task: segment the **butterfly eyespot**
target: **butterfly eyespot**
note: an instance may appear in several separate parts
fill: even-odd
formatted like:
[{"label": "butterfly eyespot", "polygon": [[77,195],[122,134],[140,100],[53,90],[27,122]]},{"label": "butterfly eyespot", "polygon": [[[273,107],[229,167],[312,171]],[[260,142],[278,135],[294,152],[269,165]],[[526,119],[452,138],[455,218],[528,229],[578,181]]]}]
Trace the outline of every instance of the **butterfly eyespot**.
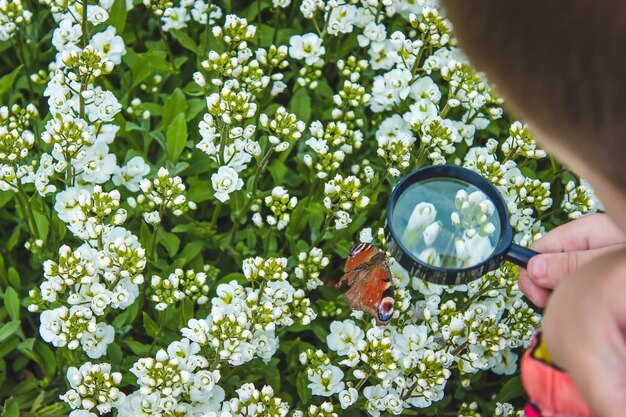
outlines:
[{"label": "butterfly eyespot", "polygon": [[394,299],[391,297],[385,297],[381,302],[378,308],[378,317],[381,322],[387,322],[392,318],[394,310]]}]

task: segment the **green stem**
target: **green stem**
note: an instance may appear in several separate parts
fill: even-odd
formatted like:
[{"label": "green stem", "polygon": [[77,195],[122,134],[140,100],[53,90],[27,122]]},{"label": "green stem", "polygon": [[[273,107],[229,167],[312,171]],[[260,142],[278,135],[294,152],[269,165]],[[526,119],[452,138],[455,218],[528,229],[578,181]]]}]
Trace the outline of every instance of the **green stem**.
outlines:
[{"label": "green stem", "polygon": [[35,98],[34,87],[32,81],[30,77],[30,66],[26,59],[26,56],[24,52],[24,43],[22,40],[21,31],[18,31],[16,38],[17,42],[16,47],[17,52],[23,64],[23,69],[25,73],[27,80],[31,97],[31,98]]},{"label": "green stem", "polygon": [[166,52],[168,56],[172,66],[175,70],[176,66],[174,61],[174,57],[170,47],[167,41],[167,39],[164,32],[163,31],[161,26],[158,22],[157,25],[159,32],[161,38],[166,50]]},{"label": "green stem", "polygon": [[156,242],[158,233],[162,220],[164,210],[164,206],[162,205],[159,209],[159,223],[157,223],[154,227],[150,245],[149,255],[148,259],[151,260],[154,256],[156,248]]},{"label": "green stem", "polygon": [[[18,201],[21,199],[22,210],[27,218],[27,224],[31,223],[30,224],[29,228],[36,239],[39,239],[40,237],[39,231],[34,216],[32,208],[28,196],[24,190],[19,179],[16,181],[18,192]],[[15,168],[17,172],[17,165]]]},{"label": "green stem", "polygon": [[318,247],[319,244],[322,240],[325,234],[329,228],[331,222],[335,215],[335,211],[333,210],[329,212],[328,212],[325,219],[324,223],[320,231],[316,240],[312,246],[313,247]]},{"label": "green stem", "polygon": [[274,45],[276,44],[277,36],[278,31],[280,14],[280,10],[277,10],[273,13],[275,14],[274,25],[274,29],[272,39],[272,44]]},{"label": "green stem", "polygon": [[87,0],[83,0],[82,3],[83,8],[82,9],[82,20],[81,18],[82,31],[83,47],[86,47],[89,43],[87,17],[88,2]]},{"label": "green stem", "polygon": [[261,14],[262,8],[262,2],[261,0],[257,0],[258,13],[257,14],[257,44],[260,45],[261,39],[261,32],[262,18]]},{"label": "green stem", "polygon": [[222,202],[218,202],[214,211],[213,214],[209,227],[212,230],[214,230],[217,222],[217,220],[221,212],[222,206],[223,208],[223,204]]},{"label": "green stem", "polygon": [[[165,311],[162,311],[159,318],[159,327],[157,333],[157,337],[163,332],[165,325],[165,318],[166,314]],[[150,352],[155,345],[156,345],[157,339],[157,338],[154,338],[153,341],[150,346],[149,350]]]}]

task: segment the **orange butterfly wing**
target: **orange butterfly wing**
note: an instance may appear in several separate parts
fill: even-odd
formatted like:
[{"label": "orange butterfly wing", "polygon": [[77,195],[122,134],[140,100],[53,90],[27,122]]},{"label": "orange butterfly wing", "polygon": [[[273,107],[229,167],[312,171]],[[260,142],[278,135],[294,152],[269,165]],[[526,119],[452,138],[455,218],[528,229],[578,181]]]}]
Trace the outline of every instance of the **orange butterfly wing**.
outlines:
[{"label": "orange butterfly wing", "polygon": [[391,275],[383,253],[375,247],[367,244],[360,244],[353,248],[344,268],[345,273],[337,285],[339,287],[346,284],[349,288],[344,295],[344,299],[352,309],[364,311],[374,317],[378,325],[385,324],[391,320],[394,308],[394,290]]}]

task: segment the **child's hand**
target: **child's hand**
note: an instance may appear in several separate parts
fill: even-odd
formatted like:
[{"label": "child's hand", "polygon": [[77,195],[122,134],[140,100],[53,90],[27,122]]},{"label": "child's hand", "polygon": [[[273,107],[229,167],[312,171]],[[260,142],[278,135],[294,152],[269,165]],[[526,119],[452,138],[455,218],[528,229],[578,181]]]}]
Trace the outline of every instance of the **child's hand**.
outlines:
[{"label": "child's hand", "polygon": [[554,229],[531,245],[532,249],[541,253],[530,260],[527,269],[519,269],[519,286],[523,293],[536,305],[540,307],[545,306],[551,292],[562,279],[586,263],[606,253],[621,249],[626,248],[626,236],[623,231],[616,226],[606,214],[591,214]]},{"label": "child's hand", "polygon": [[623,417],[626,413],[626,248],[600,256],[594,260],[588,262],[559,284],[551,295],[546,308],[542,326],[544,339],[553,362],[569,373],[584,399],[598,417]]}]

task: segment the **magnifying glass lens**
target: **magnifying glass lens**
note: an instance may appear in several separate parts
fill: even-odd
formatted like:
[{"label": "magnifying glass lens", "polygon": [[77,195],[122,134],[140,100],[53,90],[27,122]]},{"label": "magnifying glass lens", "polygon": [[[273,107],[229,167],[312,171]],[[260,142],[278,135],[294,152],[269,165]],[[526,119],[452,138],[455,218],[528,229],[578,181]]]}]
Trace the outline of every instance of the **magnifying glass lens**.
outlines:
[{"label": "magnifying glass lens", "polygon": [[431,266],[447,269],[464,269],[482,263],[492,255],[501,237],[502,229],[496,207],[491,199],[475,185],[455,178],[431,178],[411,184],[399,197],[390,217],[393,228],[397,231],[401,243],[414,257]]}]

